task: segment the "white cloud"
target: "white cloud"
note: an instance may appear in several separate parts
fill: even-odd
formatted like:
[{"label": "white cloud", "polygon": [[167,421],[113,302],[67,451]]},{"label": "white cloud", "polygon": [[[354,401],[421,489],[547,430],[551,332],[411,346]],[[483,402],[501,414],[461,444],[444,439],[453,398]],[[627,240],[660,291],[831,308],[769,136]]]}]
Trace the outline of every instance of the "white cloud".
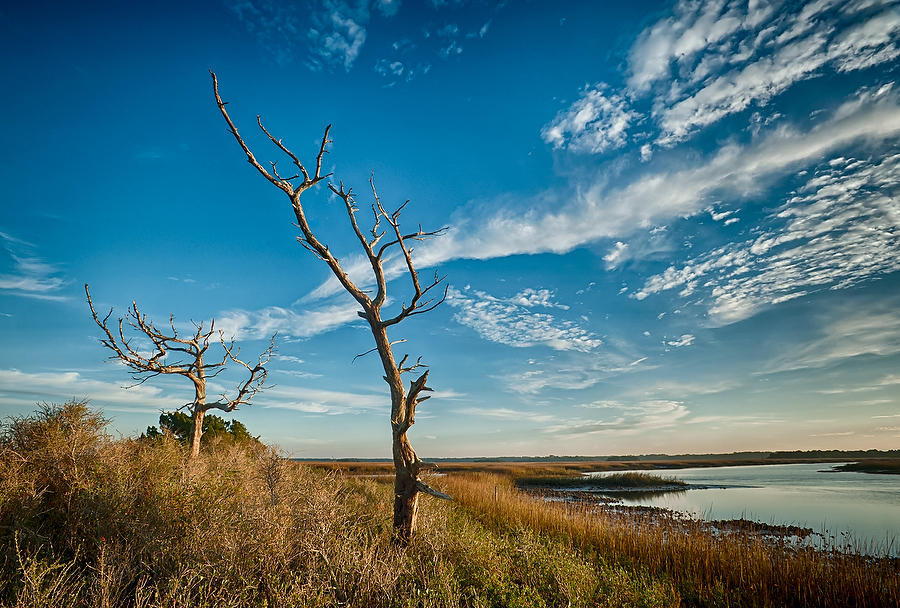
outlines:
[{"label": "white cloud", "polygon": [[315,26],[308,31],[310,42],[310,52],[316,58],[311,60],[311,66],[318,68],[328,65],[335,65],[343,67],[345,71],[349,71],[359,54],[366,39],[366,31],[365,24],[368,19],[368,12],[364,7],[355,7],[339,2],[326,2],[327,16],[314,15]]},{"label": "white cloud", "polygon": [[382,393],[356,393],[297,386],[283,386],[279,385],[266,389],[256,401],[261,407],[268,408],[285,409],[314,414],[339,414],[356,413],[364,411],[390,411],[390,397],[386,390]]},{"label": "white cloud", "polygon": [[340,304],[325,305],[317,308],[298,311],[282,307],[272,306],[254,311],[232,310],[220,313],[216,320],[217,325],[223,332],[225,336],[237,339],[266,339],[276,332],[282,337],[306,338],[326,332],[359,319],[357,313],[360,309],[358,302],[342,300]]},{"label": "white cloud", "polygon": [[531,312],[530,305],[524,306],[514,301],[521,298],[521,293],[511,300],[503,300],[477,290],[464,290],[450,289],[447,303],[458,310],[453,316],[457,322],[472,328],[484,339],[514,347],[528,347],[542,345],[557,350],[571,350],[587,352],[601,345],[602,341],[590,332],[567,320],[560,320],[550,314]]},{"label": "white cloud", "polygon": [[758,194],[761,188],[775,179],[819,161],[831,151],[852,143],[868,143],[875,146],[896,136],[900,129],[900,109],[893,94],[863,102],[847,112],[840,112],[805,132],[783,128],[767,134],[748,145],[727,144],[706,159],[679,169],[649,171],[623,186],[613,187],[605,180],[579,185],[575,193],[547,192],[535,197],[525,213],[509,206],[487,217],[458,215],[447,235],[424,244],[417,251],[417,259],[422,267],[455,258],[485,259],[523,253],[565,253],[588,242],[631,234],[636,230],[661,225],[673,219],[697,214],[725,194],[738,199]]},{"label": "white cloud", "polygon": [[54,266],[47,263],[32,253],[36,248],[31,244],[0,231],[0,240],[12,266],[11,272],[0,273],[0,289],[12,295],[49,300],[65,300],[69,298],[57,294],[67,282],[60,276],[60,270]]},{"label": "white cloud", "polygon": [[[548,191],[534,197],[523,213],[520,199],[516,205],[500,205],[500,210],[486,217],[459,210],[447,234],[422,244],[415,252],[418,268],[426,268],[454,258],[487,259],[511,255],[552,252],[562,254],[589,242],[633,234],[636,230],[657,227],[675,218],[696,215],[726,195],[738,199],[754,196],[769,182],[820,161],[833,151],[853,143],[875,148],[900,133],[900,107],[895,94],[886,86],[874,92],[865,90],[809,130],[801,131],[783,127],[758,138],[748,145],[727,144],[708,157],[679,169],[648,171],[622,186],[613,187],[604,179],[579,185],[575,193]],[[345,268],[354,280],[367,274],[368,262],[361,256],[348,256]],[[330,278],[303,299],[309,301],[339,292],[341,288],[336,280]],[[391,277],[401,275],[402,267],[389,264],[388,273]]]},{"label": "white cloud", "polygon": [[673,340],[669,340],[665,342],[668,346],[677,348],[692,345],[696,337],[690,334],[689,334],[685,334],[678,338]]},{"label": "white cloud", "polygon": [[645,371],[653,367],[643,362],[628,344],[609,345],[586,352],[574,350],[560,352],[550,357],[529,360],[527,366],[520,371],[507,371],[501,376],[496,376],[510,392],[522,395],[534,395],[547,391],[557,395],[561,391],[580,391],[594,386],[613,376]]},{"label": "white cloud", "polygon": [[628,246],[625,242],[617,241],[612,249],[603,258],[606,263],[607,269],[614,269],[626,258]]},{"label": "white cloud", "polygon": [[900,13],[895,7],[875,12],[876,3],[862,1],[836,2],[830,0],[792,4],[777,2],[727,2],[723,0],[682,0],[676,4],[671,13],[645,29],[638,37],[629,53],[629,76],[625,89],[610,95],[649,100],[653,108],[652,117],[658,130],[655,144],[668,147],[689,137],[695,132],[753,105],[762,106],[797,82],[815,77],[827,69],[843,72],[859,70],[893,61],[899,55]]},{"label": "white cloud", "polygon": [[558,308],[564,310],[568,310],[569,306],[555,302],[554,300],[555,292],[547,289],[539,289],[527,288],[522,291],[514,295],[509,301],[518,305],[530,308],[536,307],[553,308]]},{"label": "white cloud", "polygon": [[174,389],[170,394],[158,385],[145,384],[128,389],[123,388],[123,383],[91,379],[77,372],[24,372],[14,369],[2,369],[0,373],[0,398],[6,404],[29,408],[33,408],[35,403],[42,401],[60,403],[75,398],[89,398],[95,407],[125,412],[148,413],[176,409],[193,397],[193,390],[187,383],[182,390]]},{"label": "white cloud", "polygon": [[456,410],[456,413],[468,416],[476,416],[511,420],[541,422],[547,422],[553,420],[554,416],[547,414],[543,414],[507,408],[474,408],[465,408]]},{"label": "white cloud", "polygon": [[701,254],[678,266],[672,265],[662,273],[649,277],[634,297],[640,300],[658,292],[681,287],[702,284],[711,320],[717,325],[743,320],[764,308],[824,289],[842,289],[900,269],[900,204],[888,193],[900,183],[900,153],[876,161],[841,158],[821,163],[811,178],[767,218],[763,228],[752,239],[736,242]]},{"label": "white cloud", "polygon": [[895,298],[881,298],[871,302],[858,301],[851,305],[846,305],[821,313],[820,320],[820,336],[811,342],[794,346],[779,355],[763,371],[767,373],[823,367],[861,356],[888,356],[900,353],[900,301]]},{"label": "white cloud", "polygon": [[583,91],[580,98],[568,109],[559,113],[551,123],[543,127],[541,134],[544,141],[551,144],[557,149],[562,148],[577,152],[599,153],[622,147],[626,142],[626,134],[631,124],[640,116],[629,108],[625,98],[618,94],[609,95],[605,93],[606,85],[601,84]]},{"label": "white cloud", "polygon": [[456,40],[451,40],[448,45],[439,49],[439,55],[443,58],[447,58],[458,55],[462,53],[464,49],[460,46]]},{"label": "white cloud", "polygon": [[632,435],[672,427],[691,412],[682,402],[669,400],[648,400],[628,404],[612,401],[593,402],[585,407],[611,411],[611,417],[598,419],[571,419],[548,428],[547,432],[555,435],[560,438],[569,439],[601,434]]}]

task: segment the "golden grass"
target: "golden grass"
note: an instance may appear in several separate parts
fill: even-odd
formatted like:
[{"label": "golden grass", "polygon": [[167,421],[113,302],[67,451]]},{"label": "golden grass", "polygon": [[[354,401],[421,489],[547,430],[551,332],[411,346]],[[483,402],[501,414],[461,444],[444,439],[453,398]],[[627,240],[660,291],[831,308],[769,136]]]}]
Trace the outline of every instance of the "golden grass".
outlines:
[{"label": "golden grass", "polygon": [[599,510],[593,505],[543,502],[516,489],[509,478],[483,473],[452,475],[441,480],[442,489],[452,495],[471,514],[490,526],[501,528],[524,528],[570,542],[588,554],[594,554],[603,562],[672,579],[685,602],[706,605],[814,606],[900,606],[900,564],[898,560],[874,559],[863,556],[779,546],[746,532],[714,533],[704,526],[653,515],[622,515]]},{"label": "golden grass", "polygon": [[[766,459],[726,458],[720,459],[698,458],[655,460],[612,461],[604,460],[556,461],[543,460],[506,462],[502,461],[443,461],[431,464],[435,472],[444,473],[491,473],[515,478],[537,476],[574,476],[586,472],[594,472],[636,470],[663,470],[696,467],[709,467],[782,464],[808,462],[845,462],[846,459],[829,458],[787,459],[770,458]],[[351,475],[388,475],[393,473],[393,466],[391,462],[385,461],[378,462],[333,460],[302,461],[307,466],[338,471]]]},{"label": "golden grass", "polygon": [[568,543],[551,540],[536,532],[491,529],[455,504],[423,499],[419,532],[405,551],[390,542],[391,484],[324,471],[283,460],[271,453],[253,453],[233,447],[205,452],[199,460],[188,464],[184,447],[171,440],[150,441],[114,440],[102,433],[103,418],[77,402],[60,407],[47,406],[32,417],[9,421],[0,434],[0,607],[74,607],[121,608],[287,606],[423,607],[466,606],[676,606],[679,596],[667,582],[635,575],[621,568],[598,568]]},{"label": "golden grass", "polygon": [[[671,607],[687,605],[722,606],[867,606],[898,605],[898,562],[775,548],[744,533],[718,538],[703,530],[656,518],[622,517],[594,512],[586,506],[544,503],[516,490],[510,476],[465,472],[428,480],[456,497],[453,503],[422,497],[419,530],[410,546],[402,550],[390,543],[391,480],[359,477],[283,460],[273,453],[251,452],[233,446],[206,451],[197,462],[187,463],[184,447],[169,438],[157,441],[114,440],[103,433],[104,419],[78,402],[59,406],[44,406],[33,416],[10,420],[0,430],[0,607],[106,608],[332,606],[373,607]],[[516,465],[513,471],[545,474],[547,467]]]}]

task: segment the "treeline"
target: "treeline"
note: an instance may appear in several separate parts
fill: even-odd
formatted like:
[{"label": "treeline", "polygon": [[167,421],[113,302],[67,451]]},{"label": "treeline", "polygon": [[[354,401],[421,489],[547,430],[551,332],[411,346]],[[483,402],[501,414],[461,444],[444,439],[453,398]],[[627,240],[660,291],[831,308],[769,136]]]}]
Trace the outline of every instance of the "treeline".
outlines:
[{"label": "treeline", "polygon": [[[426,458],[425,462],[470,462],[474,463],[487,462],[617,462],[644,461],[694,461],[796,460],[823,459],[887,459],[900,458],[900,450],[869,450],[750,451],[725,453],[681,454],[673,455],[665,454],[618,455],[604,456],[560,456],[556,455],[540,456],[474,457]],[[341,462],[391,462],[386,458],[295,458],[296,461],[320,462],[324,461]]]}]

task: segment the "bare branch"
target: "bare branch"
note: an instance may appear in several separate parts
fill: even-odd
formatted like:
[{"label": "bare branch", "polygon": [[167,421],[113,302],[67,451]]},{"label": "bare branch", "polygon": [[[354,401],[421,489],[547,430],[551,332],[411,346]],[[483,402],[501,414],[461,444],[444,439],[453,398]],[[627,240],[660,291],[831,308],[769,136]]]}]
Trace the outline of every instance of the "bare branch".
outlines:
[{"label": "bare branch", "polygon": [[223,393],[221,401],[210,404],[206,406],[229,412],[235,410],[239,405],[246,404],[262,389],[268,373],[265,366],[270,360],[275,348],[275,339],[277,334],[273,334],[270,340],[270,344],[267,348],[258,358],[257,364],[252,367],[248,363],[236,357],[237,353],[222,339],[221,343],[231,361],[245,368],[249,373],[249,377],[238,388],[237,395],[232,399],[228,399]]},{"label": "bare branch", "polygon": [[328,143],[334,143],[327,138],[332,125],[328,124],[325,130],[319,152],[316,159],[316,168],[315,177],[316,181],[329,177],[332,174],[328,174],[324,176],[321,175],[322,160],[324,155],[327,151],[326,148]]},{"label": "bare branch", "polygon": [[[329,190],[343,201],[352,230],[370,263],[377,289],[371,298],[346,273],[338,260],[312,231],[300,199],[302,192],[324,178],[321,173],[323,157],[327,150],[331,125],[326,128],[316,159],[315,175],[311,175],[298,157],[264,127],[259,116],[256,121],[263,132],[275,146],[290,158],[303,178],[303,182],[295,186],[290,183],[293,178],[282,177],[277,171],[277,163],[271,162],[271,173],[260,167],[230,119],[218,93],[216,78],[213,73],[213,88],[218,106],[231,132],[254,167],[269,181],[288,194],[301,235],[297,239],[303,247],[327,264],[341,285],[363,308],[358,314],[367,321],[375,342],[375,348],[356,355],[352,361],[377,351],[384,369],[383,377],[390,387],[395,482],[394,524],[397,540],[403,544],[408,540],[415,526],[416,495],[421,492],[447,499],[447,495],[433,489],[417,478],[421,464],[407,437],[407,431],[415,421],[416,406],[429,397],[423,393],[432,391],[426,385],[428,370],[411,382],[407,391],[402,379],[402,374],[426,367],[420,356],[410,365],[408,353],[397,364],[392,347],[407,340],[390,341],[387,328],[411,316],[431,311],[446,300],[449,290],[444,277],[435,276],[427,286],[422,284],[413,260],[411,244],[444,234],[447,228],[427,232],[419,225],[416,231],[405,233],[400,230],[399,218],[409,203],[408,199],[392,212],[386,211],[375,186],[374,175],[369,179],[373,198],[371,228],[364,231],[358,222],[357,213],[358,209],[352,188],[346,188],[343,182],[329,183]],[[413,293],[408,305],[402,302],[398,314],[384,321],[381,316],[381,309],[387,298],[387,275],[384,265],[394,254],[393,246],[402,252],[405,270],[412,284]],[[230,402],[224,399],[208,407],[228,408]],[[249,384],[253,379],[253,368],[244,364],[250,373]],[[444,283],[443,293],[437,298],[438,287]],[[391,226],[382,230],[382,220]],[[384,237],[388,232],[392,233],[386,243]]]},{"label": "bare branch", "polygon": [[[260,115],[257,115],[257,122],[260,128],[276,146],[292,159],[294,164],[302,174],[304,178],[304,183],[310,182],[309,174],[297,156],[284,145],[280,139],[276,140],[262,124]],[[273,170],[274,168],[274,162],[273,164]]]},{"label": "bare branch", "polygon": [[229,126],[230,132],[239,144],[246,155],[249,163],[256,168],[258,172],[274,185],[289,195],[294,195],[294,189],[290,184],[283,181],[270,174],[257,160],[239,133],[236,127],[232,121],[225,108],[226,104],[219,95],[217,79],[214,72],[210,71],[213,83],[214,93],[219,110]]},{"label": "bare branch", "polygon": [[453,501],[452,497],[444,493],[434,489],[429,486],[422,481],[417,479],[416,484],[417,489],[420,491],[444,500]]},{"label": "bare branch", "polygon": [[[213,90],[217,105],[233,136],[247,157],[249,163],[270,182],[288,195],[297,220],[297,224],[303,235],[301,244],[326,263],[344,288],[365,308],[371,307],[371,300],[350,278],[328,248],[317,239],[307,221],[300,197],[304,191],[330,175],[321,175],[322,162],[328,144],[333,142],[328,138],[331,125],[326,127],[316,159],[316,170],[314,175],[310,177],[304,166],[302,173],[305,177],[303,183],[293,186],[285,180],[282,180],[271,174],[259,163],[239,133],[227,111],[219,93],[217,79],[215,73],[210,71],[213,83]],[[267,131],[262,129],[274,144],[295,160],[299,170],[303,165],[297,157]],[[257,121],[262,128],[261,119]]]},{"label": "bare branch", "polygon": [[[356,359],[363,357],[379,350],[377,346],[374,348],[369,350],[362,353],[358,354],[352,359],[351,363],[354,363]],[[402,339],[396,341],[390,342],[390,346],[397,345],[395,344],[406,342],[406,339]],[[363,314],[362,316],[365,318]]]},{"label": "bare branch", "polygon": [[[132,372],[132,378],[137,382],[125,388],[133,388],[160,374],[177,374],[188,378],[194,386],[195,392],[194,400],[184,406],[190,410],[193,418],[191,445],[191,457],[195,457],[199,451],[203,413],[212,408],[233,411],[240,405],[247,404],[262,388],[267,376],[266,365],[271,357],[275,344],[274,334],[268,348],[259,356],[257,364],[252,366],[238,357],[240,349],[234,347],[234,339],[227,343],[221,331],[215,328],[215,320],[210,321],[208,327],[204,321],[198,322],[191,321],[195,329],[191,338],[179,338],[175,329],[174,319],[170,316],[171,333],[163,333],[139,309],[137,303],[133,302],[127,314],[129,321],[127,325],[136,333],[141,334],[154,345],[156,352],[150,356],[141,353],[131,346],[132,339],[126,336],[125,319],[118,318],[118,337],[109,326],[112,310],[101,320],[94,306],[87,283],[84,291],[95,323],[103,330],[106,338],[99,341],[113,352],[111,359],[122,361]],[[206,400],[206,382],[221,373],[229,361],[242,366],[248,371],[248,379],[236,388],[236,396],[230,399],[223,395],[222,400],[210,404]],[[224,352],[221,359],[205,362],[204,357],[211,346],[210,338],[217,333]],[[185,360],[166,365],[164,361],[170,352],[185,354]]]}]

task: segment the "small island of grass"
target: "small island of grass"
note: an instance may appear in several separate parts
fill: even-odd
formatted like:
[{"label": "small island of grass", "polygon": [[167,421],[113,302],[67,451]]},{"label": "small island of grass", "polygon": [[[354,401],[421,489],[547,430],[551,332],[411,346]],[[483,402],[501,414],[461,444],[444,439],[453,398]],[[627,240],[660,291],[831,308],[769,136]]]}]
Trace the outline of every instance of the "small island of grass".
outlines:
[{"label": "small island of grass", "polygon": [[871,459],[837,466],[833,467],[835,471],[843,471],[860,472],[874,474],[900,474],[900,459]]},{"label": "small island of grass", "polygon": [[631,491],[646,491],[650,490],[665,491],[685,490],[689,487],[687,483],[674,477],[657,475],[649,473],[637,472],[624,472],[595,477],[540,476],[524,477],[516,479],[516,483],[520,488],[529,489],[579,490],[624,492]]}]

